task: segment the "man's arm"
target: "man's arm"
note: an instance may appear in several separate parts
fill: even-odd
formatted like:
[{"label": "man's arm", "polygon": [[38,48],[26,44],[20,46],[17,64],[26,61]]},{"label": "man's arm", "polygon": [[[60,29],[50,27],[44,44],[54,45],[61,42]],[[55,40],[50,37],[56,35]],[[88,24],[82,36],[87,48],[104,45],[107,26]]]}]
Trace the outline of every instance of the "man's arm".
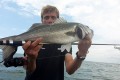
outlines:
[{"label": "man's arm", "polygon": [[43,46],[38,44],[42,42],[42,39],[40,38],[35,41],[33,42],[30,41],[26,42],[23,46],[24,51],[27,58],[27,62],[26,67],[27,72],[28,72],[32,73],[36,68],[36,61],[38,54],[39,51],[42,47]]},{"label": "man's arm", "polygon": [[78,48],[79,49],[76,57],[75,58],[74,60],[72,56],[72,55],[68,53],[65,55],[65,60],[66,70],[68,74],[73,74],[81,65],[83,60],[78,58],[79,57],[85,57],[87,53],[89,48],[91,45],[91,39],[90,38],[86,36],[80,43],[79,41]]}]

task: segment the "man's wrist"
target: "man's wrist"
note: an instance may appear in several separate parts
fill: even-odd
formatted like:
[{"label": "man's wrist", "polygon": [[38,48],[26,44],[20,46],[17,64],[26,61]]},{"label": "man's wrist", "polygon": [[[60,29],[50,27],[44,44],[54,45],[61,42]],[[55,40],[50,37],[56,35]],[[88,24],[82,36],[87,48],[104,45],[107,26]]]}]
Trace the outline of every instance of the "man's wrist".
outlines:
[{"label": "man's wrist", "polygon": [[32,58],[27,57],[27,61],[28,63],[33,62],[37,61],[34,59],[30,59]]},{"label": "man's wrist", "polygon": [[86,57],[86,55],[84,56],[79,56],[79,51],[77,51],[76,54],[76,58],[79,60],[83,61]]}]

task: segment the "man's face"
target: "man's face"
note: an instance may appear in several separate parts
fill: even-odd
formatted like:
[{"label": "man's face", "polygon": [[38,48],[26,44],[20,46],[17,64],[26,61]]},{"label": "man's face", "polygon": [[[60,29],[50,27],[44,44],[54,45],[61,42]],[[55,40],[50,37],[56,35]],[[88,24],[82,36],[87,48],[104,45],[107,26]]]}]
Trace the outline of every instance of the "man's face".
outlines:
[{"label": "man's face", "polygon": [[54,23],[57,18],[57,13],[55,12],[49,12],[51,13],[47,13],[43,15],[42,23],[45,24],[49,24],[47,25]]}]

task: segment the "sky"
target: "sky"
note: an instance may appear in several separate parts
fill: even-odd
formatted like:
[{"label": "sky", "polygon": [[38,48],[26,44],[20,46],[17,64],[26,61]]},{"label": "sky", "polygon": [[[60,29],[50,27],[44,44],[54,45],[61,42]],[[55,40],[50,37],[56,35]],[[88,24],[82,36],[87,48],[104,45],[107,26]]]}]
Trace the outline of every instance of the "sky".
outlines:
[{"label": "sky", "polygon": [[[108,44],[112,43],[113,44],[119,44],[120,42],[120,36],[119,38],[120,30],[120,0],[58,0],[60,1],[56,0],[0,0],[0,38],[19,34],[25,32],[32,24],[41,22],[40,15],[41,9],[43,6],[50,5],[56,6],[59,10],[60,12],[60,16],[64,18],[69,22],[76,22],[84,24],[88,26],[94,31],[94,35],[92,41],[94,43],[102,44],[103,43]],[[89,50],[89,52],[86,59],[84,60],[89,61],[99,62],[116,63],[120,64],[120,50],[114,48],[114,46],[92,45]],[[73,57],[75,57],[75,54],[78,49],[77,46],[73,46]],[[21,47],[20,47],[17,52],[19,53],[23,53],[23,51]],[[119,47],[120,47],[120,46],[116,46]]]}]

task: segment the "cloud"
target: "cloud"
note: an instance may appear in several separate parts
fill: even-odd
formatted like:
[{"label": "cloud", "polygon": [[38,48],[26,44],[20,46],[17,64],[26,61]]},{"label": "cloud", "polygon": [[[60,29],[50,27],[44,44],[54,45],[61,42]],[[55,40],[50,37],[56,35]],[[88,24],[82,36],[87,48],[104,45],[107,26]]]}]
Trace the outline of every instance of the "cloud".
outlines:
[{"label": "cloud", "polygon": [[[95,42],[97,38],[97,42],[105,41],[106,42],[112,42],[117,40],[120,41],[120,37],[119,39],[116,35],[120,34],[119,30],[120,30],[119,26],[120,24],[120,4],[119,6],[120,2],[119,0],[75,0],[77,1],[72,0],[66,1],[62,0],[58,1],[54,0],[2,0],[0,1],[1,7],[2,7],[11,11],[17,12],[18,14],[26,16],[34,16],[34,15],[38,16],[40,15],[40,11],[42,7],[48,4],[53,5],[54,5],[60,10],[61,14],[66,16],[67,15],[72,18],[70,20],[75,22],[79,22],[87,25],[94,30],[94,40]],[[112,35],[112,39],[111,37]]]}]

